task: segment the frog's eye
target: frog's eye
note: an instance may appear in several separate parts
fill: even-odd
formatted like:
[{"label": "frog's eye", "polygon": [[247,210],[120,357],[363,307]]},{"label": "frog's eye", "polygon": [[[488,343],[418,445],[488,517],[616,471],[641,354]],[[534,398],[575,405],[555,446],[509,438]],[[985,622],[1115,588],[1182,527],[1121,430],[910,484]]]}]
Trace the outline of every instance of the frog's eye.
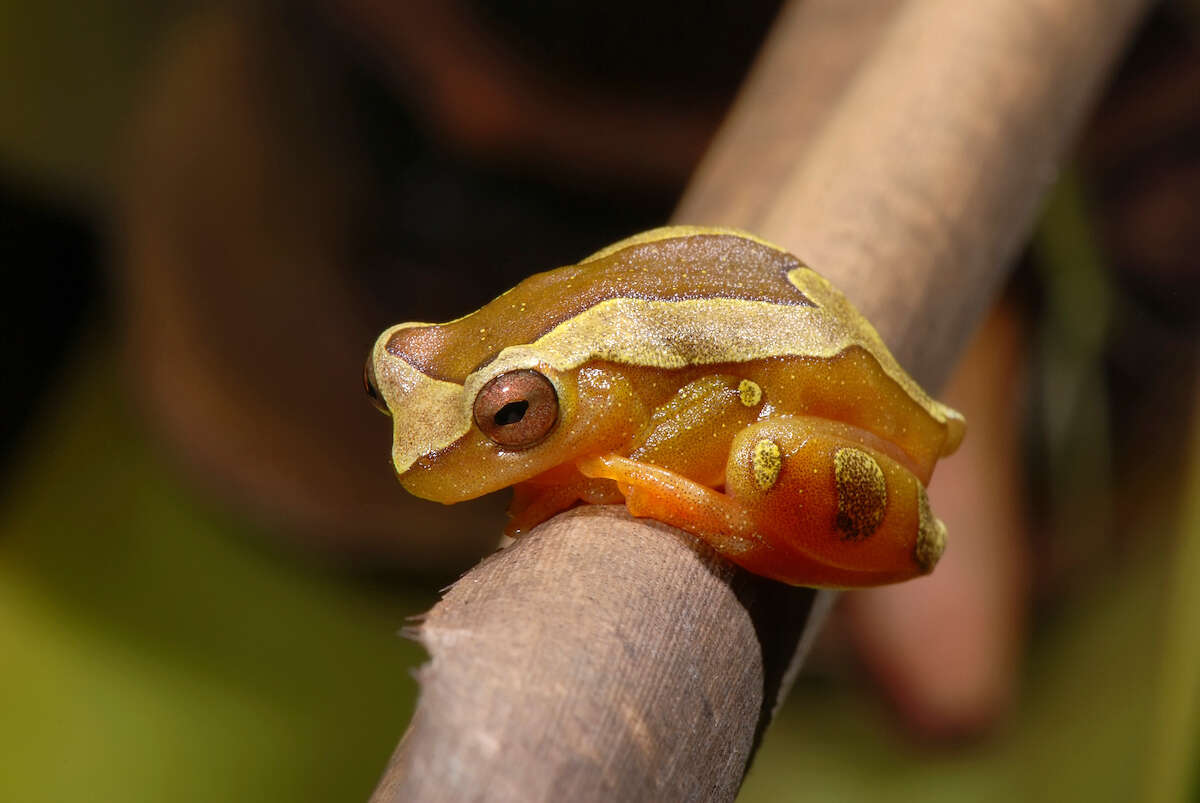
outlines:
[{"label": "frog's eye", "polygon": [[390,412],[379,391],[374,372],[372,359],[368,356],[364,368],[363,381],[365,390],[368,397],[373,405],[382,412],[390,416]]},{"label": "frog's eye", "polygon": [[473,407],[475,423],[485,435],[500,446],[512,449],[528,448],[541,441],[554,427],[558,416],[558,402],[555,388],[545,376],[535,370],[523,369],[508,372],[493,378],[477,394]]}]

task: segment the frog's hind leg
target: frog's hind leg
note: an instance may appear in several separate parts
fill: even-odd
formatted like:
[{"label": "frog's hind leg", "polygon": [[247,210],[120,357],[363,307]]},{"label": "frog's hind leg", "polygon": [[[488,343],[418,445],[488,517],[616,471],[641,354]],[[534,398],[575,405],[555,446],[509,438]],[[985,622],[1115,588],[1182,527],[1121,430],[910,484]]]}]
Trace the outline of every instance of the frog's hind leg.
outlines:
[{"label": "frog's hind leg", "polygon": [[781,417],[751,425],[735,436],[727,469],[725,493],[755,512],[760,528],[776,550],[771,565],[747,567],[798,584],[850,586],[894,582],[930,572],[940,557],[945,546],[945,527],[931,513],[924,486],[908,465],[877,447],[875,440],[848,424],[818,418]]},{"label": "frog's hind leg", "polygon": [[911,571],[886,567],[881,571],[835,567],[788,548],[786,538],[782,539],[760,528],[766,523],[742,499],[707,487],[660,466],[611,454],[579,460],[578,469],[588,477],[601,477],[615,481],[632,515],[652,518],[688,531],[701,538],[727,559],[756,573],[792,584],[847,588],[878,585],[910,577]]},{"label": "frog's hind leg", "polygon": [[737,500],[667,469],[613,454],[581,459],[577,466],[585,476],[607,478],[615,481],[625,498],[626,505],[632,515],[651,518],[688,531],[700,537],[721,553],[733,559],[761,546],[761,539],[757,536],[752,516]]}]

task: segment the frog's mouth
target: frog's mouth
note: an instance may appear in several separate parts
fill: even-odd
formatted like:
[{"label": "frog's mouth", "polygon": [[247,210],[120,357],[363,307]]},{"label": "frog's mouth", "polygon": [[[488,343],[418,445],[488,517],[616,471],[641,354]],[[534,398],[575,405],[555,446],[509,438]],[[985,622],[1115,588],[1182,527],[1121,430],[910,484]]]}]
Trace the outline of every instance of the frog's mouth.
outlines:
[{"label": "frog's mouth", "polygon": [[[503,461],[497,463],[494,450],[485,445],[474,443],[472,438],[466,437],[443,449],[423,454],[412,462],[404,472],[397,472],[399,483],[406,491],[420,498],[444,504],[452,504],[476,498],[509,487],[528,476],[529,469]],[[520,457],[510,452],[509,456],[515,463]]]},{"label": "frog's mouth", "polygon": [[447,472],[439,471],[429,462],[436,459],[436,455],[420,457],[407,471],[398,474],[399,482],[405,490],[413,495],[426,500],[448,505],[476,498],[506,486],[506,484],[499,484],[494,488],[480,488],[447,478]]}]

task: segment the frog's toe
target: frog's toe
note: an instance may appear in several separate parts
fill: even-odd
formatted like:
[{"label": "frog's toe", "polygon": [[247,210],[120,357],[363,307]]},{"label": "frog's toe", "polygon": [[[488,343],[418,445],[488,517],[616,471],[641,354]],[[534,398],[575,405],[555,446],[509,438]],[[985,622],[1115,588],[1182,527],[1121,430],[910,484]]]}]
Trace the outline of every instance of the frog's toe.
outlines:
[{"label": "frog's toe", "polygon": [[933,515],[927,494],[923,487],[918,486],[918,503],[919,515],[918,536],[914,551],[914,557],[925,574],[932,571],[944,552],[947,538],[947,529],[943,522]]}]

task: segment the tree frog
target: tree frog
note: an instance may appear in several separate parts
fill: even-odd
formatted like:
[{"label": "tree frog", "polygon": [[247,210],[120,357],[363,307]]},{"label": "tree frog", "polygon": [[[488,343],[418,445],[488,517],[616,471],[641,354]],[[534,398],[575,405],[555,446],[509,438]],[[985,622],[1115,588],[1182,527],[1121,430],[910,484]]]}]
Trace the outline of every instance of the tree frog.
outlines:
[{"label": "tree frog", "polygon": [[938,458],[955,451],[966,429],[962,415],[929,397],[897,363],[875,330],[830,283],[785,250],[745,232],[726,228],[662,227],[619,242],[577,263],[532,276],[477,311],[446,324],[402,323],[382,332],[367,362],[366,391],[394,421],[392,458],[402,486],[419,497],[450,504],[515,485],[507,533],[516,536],[577,503],[625,504],[633,516],[653,518],[692,533],[746,570],[791,584],[822,587],[864,587],[904,580],[931,571],[945,548],[945,527],[931,512],[925,488]]}]

